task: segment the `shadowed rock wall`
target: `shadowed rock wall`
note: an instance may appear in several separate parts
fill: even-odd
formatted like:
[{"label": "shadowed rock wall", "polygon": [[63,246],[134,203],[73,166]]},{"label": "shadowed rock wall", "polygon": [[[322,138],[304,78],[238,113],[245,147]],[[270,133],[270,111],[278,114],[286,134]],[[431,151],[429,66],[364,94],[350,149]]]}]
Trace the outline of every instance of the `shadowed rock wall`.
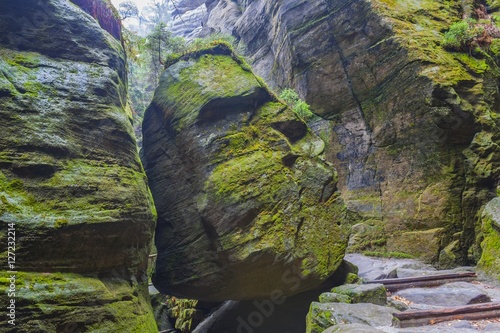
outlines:
[{"label": "shadowed rock wall", "polygon": [[[153,282],[160,291],[175,296],[212,301],[267,298],[276,290],[287,296],[316,287],[333,274],[341,262],[347,244],[349,218],[336,190],[336,173],[331,165],[323,160],[324,142],[310,131],[302,120],[276,98],[239,58],[226,46],[221,45],[187,55],[171,63],[163,74],[152,103],[145,113],[143,159],[159,216],[155,243],[159,252]],[[298,280],[298,285],[289,281]]]},{"label": "shadowed rock wall", "polygon": [[[12,296],[2,291],[0,298],[3,307],[15,300],[15,327],[2,318],[0,326],[3,332],[157,332],[147,292],[146,265],[154,227],[155,213],[144,172],[140,162],[132,129],[130,108],[126,105],[127,84],[125,55],[119,37],[120,22],[108,1],[78,1],[86,10],[67,0],[27,1],[6,0],[0,3],[0,163],[0,232],[2,266],[10,262],[9,272],[2,271],[0,282],[3,291],[14,289]],[[110,28],[106,32],[101,26]]]}]

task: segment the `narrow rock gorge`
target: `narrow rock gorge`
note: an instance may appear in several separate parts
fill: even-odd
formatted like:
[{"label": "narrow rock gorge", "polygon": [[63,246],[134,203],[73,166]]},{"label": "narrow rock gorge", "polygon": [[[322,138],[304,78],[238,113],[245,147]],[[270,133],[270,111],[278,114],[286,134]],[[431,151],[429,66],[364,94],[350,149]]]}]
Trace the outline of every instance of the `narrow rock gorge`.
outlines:
[{"label": "narrow rock gorge", "polygon": [[[478,302],[500,301],[497,289],[465,283],[429,290],[405,291],[387,298],[383,287],[362,285],[366,279],[420,275],[470,264],[466,271],[498,283],[500,240],[500,1],[496,0],[335,0],[155,0],[142,15],[134,0],[117,12],[115,0],[1,0],[0,5],[0,232],[2,268],[0,275],[1,332],[125,332],[240,333],[367,332],[377,325],[384,332],[395,332],[392,314],[412,308],[400,302],[420,296],[418,304],[435,305],[435,290],[457,301],[456,289]],[[407,265],[389,269],[392,263],[362,256],[412,258]],[[148,31],[125,30],[127,15],[135,16],[137,30],[147,26]],[[358,322],[365,311],[374,318],[371,322]]]}]

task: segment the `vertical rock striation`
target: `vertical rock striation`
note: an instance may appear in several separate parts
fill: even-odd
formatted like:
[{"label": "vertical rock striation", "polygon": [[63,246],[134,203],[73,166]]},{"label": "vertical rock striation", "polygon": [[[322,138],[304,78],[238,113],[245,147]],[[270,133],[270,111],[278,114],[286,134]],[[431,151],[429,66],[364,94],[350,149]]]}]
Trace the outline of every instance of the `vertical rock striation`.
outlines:
[{"label": "vertical rock striation", "polygon": [[[144,171],[140,162],[131,125],[130,109],[126,104],[127,85],[125,56],[119,33],[120,23],[109,1],[28,0],[22,1],[7,0],[0,2],[0,173],[0,235],[2,268],[10,260],[13,266],[1,273],[0,285],[3,291],[8,289],[15,275],[15,296],[2,292],[0,296],[2,307],[14,299],[16,312],[15,327],[2,319],[0,326],[3,332],[157,332],[147,294],[146,265],[154,226],[155,214]],[[9,228],[15,230],[15,240],[7,237]],[[9,252],[15,252],[15,261],[9,259]]]},{"label": "vertical rock striation", "polygon": [[[324,120],[312,125],[316,132],[327,139],[326,156],[336,167],[339,177],[339,187],[349,209],[358,212],[362,217],[355,230],[359,232],[352,248],[356,250],[379,249],[409,253],[445,266],[477,259],[480,253],[474,239],[477,215],[483,205],[493,197],[499,185],[498,112],[498,43],[494,40],[489,52],[449,52],[441,46],[444,32],[455,22],[471,11],[459,1],[319,1],[294,0],[290,1],[237,1],[215,0],[206,2],[209,13],[204,25],[207,31],[231,32],[245,44],[253,69],[276,89],[290,86],[296,89]],[[486,1],[491,14],[498,13],[496,2]]]},{"label": "vertical rock striation", "polygon": [[168,23],[169,30],[176,36],[181,36],[189,40],[198,36],[203,28],[202,23],[207,14],[207,11],[204,0],[182,0],[178,1],[173,1],[169,2],[169,11],[170,19]]}]

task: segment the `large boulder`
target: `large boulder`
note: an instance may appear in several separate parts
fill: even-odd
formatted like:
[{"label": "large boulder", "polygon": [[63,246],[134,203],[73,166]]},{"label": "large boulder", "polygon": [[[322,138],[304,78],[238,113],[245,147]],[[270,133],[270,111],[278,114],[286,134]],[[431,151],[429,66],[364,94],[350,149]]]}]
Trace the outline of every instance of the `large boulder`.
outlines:
[{"label": "large boulder", "polygon": [[[348,301],[344,303],[370,303],[378,305],[386,305],[387,301],[387,292],[383,284],[346,284],[336,287],[331,290],[332,294],[343,295],[348,296]],[[327,303],[332,302],[324,299],[325,298],[323,295],[323,301],[320,294],[320,303]]]},{"label": "large boulder", "polygon": [[[127,88],[125,55],[120,39],[120,22],[108,1],[76,1],[78,5],[66,0],[26,1],[0,1],[0,160],[0,232],[2,265],[0,302],[4,308],[14,303],[16,317],[2,318],[0,331],[8,332],[157,332],[147,293],[146,265],[154,228],[155,211],[137,151],[131,124],[131,115],[126,103]],[[15,327],[5,319],[14,319]]]},{"label": "large boulder", "polygon": [[[204,28],[209,31],[232,32],[246,47],[252,68],[274,88],[294,87],[323,119],[311,126],[328,141],[325,154],[338,170],[340,190],[348,208],[359,213],[362,221],[375,232],[366,234],[353,245],[358,250],[385,250],[408,253],[432,261],[440,261],[445,264],[466,262],[478,253],[473,245],[477,213],[494,195],[499,183],[500,167],[498,100],[498,40],[494,40],[487,54],[483,51],[450,52],[442,47],[443,36],[453,23],[479,12],[492,35],[499,36],[494,20],[472,6],[472,1],[350,1],[292,0],[288,1],[242,0],[207,0],[208,15]],[[409,231],[424,241],[430,234],[417,234],[427,230],[440,230],[426,251],[397,241]],[[497,14],[499,7],[495,1],[488,1],[490,14]]]},{"label": "large boulder", "polygon": [[211,48],[186,55],[172,62],[162,75],[152,103],[146,111],[143,126],[144,139],[143,158],[159,217],[155,240],[158,251],[157,265],[153,280],[158,290],[167,294],[210,301],[268,298],[274,293],[289,295],[316,287],[335,272],[342,260],[347,242],[349,225],[346,210],[336,191],[336,175],[333,167],[320,157],[325,145],[288,107],[280,102],[238,57],[224,43]]},{"label": "large boulder", "polygon": [[372,327],[374,333],[378,332],[374,327],[391,326],[394,312],[399,312],[391,308],[369,303],[346,304],[344,303],[321,303],[313,302],[307,315],[306,320],[306,333],[320,333],[332,326],[343,324],[357,324],[368,325]]}]

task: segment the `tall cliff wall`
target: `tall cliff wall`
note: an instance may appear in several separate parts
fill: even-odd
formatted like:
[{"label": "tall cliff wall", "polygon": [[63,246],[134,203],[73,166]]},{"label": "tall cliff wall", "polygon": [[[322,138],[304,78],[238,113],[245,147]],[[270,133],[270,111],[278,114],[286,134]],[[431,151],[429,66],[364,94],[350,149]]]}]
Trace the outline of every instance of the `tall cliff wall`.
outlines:
[{"label": "tall cliff wall", "polygon": [[175,35],[184,37],[187,39],[191,39],[196,37],[200,34],[203,27],[202,23],[208,13],[205,5],[204,0],[182,0],[180,1],[175,1],[169,2],[170,11],[169,12],[171,19],[168,23],[169,30]]},{"label": "tall cliff wall", "polygon": [[[21,1],[8,0],[0,2],[0,147],[0,234],[2,270],[0,281],[2,311],[1,332],[157,332],[147,293],[146,265],[154,226],[155,212],[139,158],[131,125],[131,114],[126,102],[127,86],[125,54],[120,41],[120,23],[108,1],[29,0]],[[7,309],[16,326],[6,321],[5,310],[12,303],[15,310]]]},{"label": "tall cliff wall", "polygon": [[[476,239],[478,213],[486,202],[496,195],[499,186],[498,75],[498,44],[495,39],[488,52],[449,52],[442,47],[443,34],[455,22],[473,14],[478,3],[454,1],[370,1],[360,0],[322,1],[318,0],[266,1],[262,0],[244,1],[215,0],[206,2],[209,13],[204,25],[206,31],[232,33],[245,44],[253,69],[276,89],[294,87],[324,120],[312,125],[327,142],[326,157],[337,167],[342,195],[350,209],[361,214],[361,223],[353,228],[352,250],[377,250],[405,252],[446,266],[454,262],[463,263],[478,259],[480,238]],[[498,7],[493,0],[486,4],[490,14],[497,14]],[[490,24],[496,25],[489,15]]]}]

